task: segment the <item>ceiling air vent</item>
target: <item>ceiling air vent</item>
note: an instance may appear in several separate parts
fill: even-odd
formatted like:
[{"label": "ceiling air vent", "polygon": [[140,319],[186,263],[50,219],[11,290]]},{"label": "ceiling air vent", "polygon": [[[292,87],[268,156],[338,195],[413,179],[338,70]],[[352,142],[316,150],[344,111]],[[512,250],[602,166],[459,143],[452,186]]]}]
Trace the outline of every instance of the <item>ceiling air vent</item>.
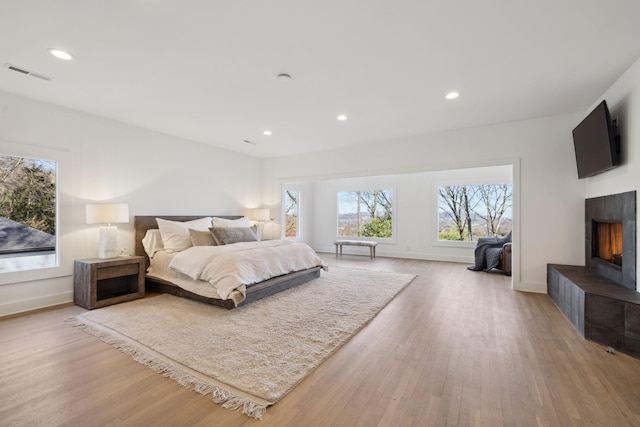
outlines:
[{"label": "ceiling air vent", "polygon": [[53,78],[46,76],[42,74],[36,73],[20,67],[8,63],[4,63],[4,68],[24,74],[30,76],[40,79],[48,81],[51,81]]}]

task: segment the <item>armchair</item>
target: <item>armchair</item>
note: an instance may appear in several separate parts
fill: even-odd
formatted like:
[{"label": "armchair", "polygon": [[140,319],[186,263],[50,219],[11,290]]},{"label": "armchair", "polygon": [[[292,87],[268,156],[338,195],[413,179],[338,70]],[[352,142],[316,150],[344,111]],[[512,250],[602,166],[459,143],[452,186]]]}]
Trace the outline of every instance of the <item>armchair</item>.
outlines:
[{"label": "armchair", "polygon": [[505,275],[511,276],[511,256],[512,252],[511,235],[511,231],[508,235],[502,238],[492,237],[485,237],[479,238],[474,253],[475,264],[467,268],[473,271],[483,271],[487,272],[495,268],[502,270]]},{"label": "armchair", "polygon": [[501,253],[498,266],[496,268],[503,271],[504,275],[511,276],[512,256],[512,243],[510,242],[503,245],[503,249]]}]

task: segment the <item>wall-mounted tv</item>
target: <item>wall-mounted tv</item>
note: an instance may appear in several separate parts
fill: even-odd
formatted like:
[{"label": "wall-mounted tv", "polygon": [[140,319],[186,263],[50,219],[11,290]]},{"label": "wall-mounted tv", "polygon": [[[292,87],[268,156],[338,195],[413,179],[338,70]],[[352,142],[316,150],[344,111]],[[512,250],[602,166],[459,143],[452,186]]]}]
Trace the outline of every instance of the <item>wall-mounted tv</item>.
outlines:
[{"label": "wall-mounted tv", "polygon": [[619,138],[616,134],[616,127],[611,120],[606,101],[602,101],[573,131],[573,136],[577,166],[578,174],[579,179],[590,177],[609,170],[617,166],[619,162]]}]

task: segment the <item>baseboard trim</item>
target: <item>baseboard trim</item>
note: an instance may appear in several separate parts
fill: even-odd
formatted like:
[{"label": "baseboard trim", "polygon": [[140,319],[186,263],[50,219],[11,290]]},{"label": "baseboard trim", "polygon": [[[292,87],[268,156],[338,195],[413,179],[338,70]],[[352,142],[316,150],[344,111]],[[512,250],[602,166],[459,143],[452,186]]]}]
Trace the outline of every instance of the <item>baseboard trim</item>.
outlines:
[{"label": "baseboard trim", "polygon": [[[459,263],[474,264],[474,260],[473,256],[446,256],[430,253],[380,250],[380,244],[376,255],[382,257],[410,259],[433,261],[454,262]],[[343,255],[365,256],[369,256],[369,250],[365,247],[366,251],[358,247],[348,247],[343,253]],[[318,252],[330,254],[335,254],[335,247],[330,248],[325,247],[323,248],[314,248]]]},{"label": "baseboard trim", "polygon": [[10,302],[4,304],[0,304],[0,319],[5,319],[11,317],[20,316],[34,312],[53,309],[59,307],[73,304],[73,290],[61,293],[49,295],[37,298]]}]

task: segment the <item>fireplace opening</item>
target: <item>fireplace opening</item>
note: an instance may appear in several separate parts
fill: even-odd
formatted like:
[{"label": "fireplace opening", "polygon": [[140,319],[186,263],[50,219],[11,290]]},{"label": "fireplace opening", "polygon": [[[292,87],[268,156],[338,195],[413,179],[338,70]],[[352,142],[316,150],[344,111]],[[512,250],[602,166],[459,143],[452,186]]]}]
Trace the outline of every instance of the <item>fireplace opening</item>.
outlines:
[{"label": "fireplace opening", "polygon": [[623,257],[623,228],[621,222],[607,222],[593,221],[593,240],[592,256],[600,259],[620,267],[622,267]]}]

